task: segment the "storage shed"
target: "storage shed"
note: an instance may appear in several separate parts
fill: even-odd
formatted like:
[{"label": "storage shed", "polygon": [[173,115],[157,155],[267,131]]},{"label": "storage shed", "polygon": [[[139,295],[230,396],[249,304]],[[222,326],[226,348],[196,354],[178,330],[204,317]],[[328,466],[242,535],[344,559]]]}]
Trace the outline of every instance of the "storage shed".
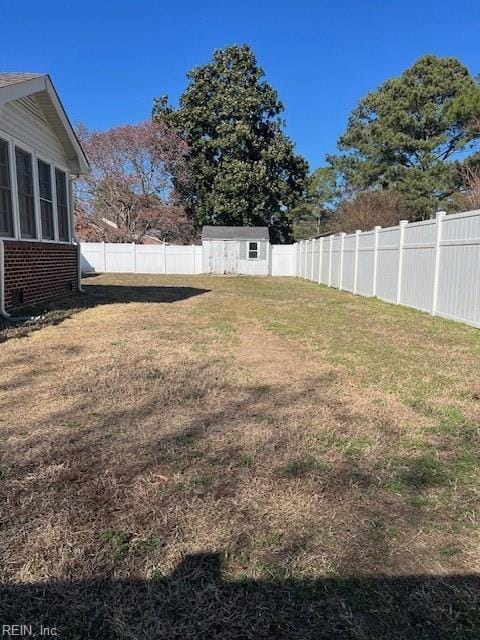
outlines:
[{"label": "storage shed", "polygon": [[216,274],[259,275],[270,275],[271,250],[268,227],[205,226],[204,226],[202,230],[203,262],[203,272]]}]

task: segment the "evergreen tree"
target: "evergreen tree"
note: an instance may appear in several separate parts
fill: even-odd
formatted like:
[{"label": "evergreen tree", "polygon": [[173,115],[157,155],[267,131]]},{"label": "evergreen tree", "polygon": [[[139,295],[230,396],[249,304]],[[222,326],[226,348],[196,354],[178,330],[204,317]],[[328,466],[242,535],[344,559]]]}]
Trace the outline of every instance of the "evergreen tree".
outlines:
[{"label": "evergreen tree", "polygon": [[189,85],[181,97],[178,110],[169,107],[165,96],[155,101],[153,115],[155,119],[166,121],[177,130],[189,146],[188,167],[191,182],[182,192],[184,200],[192,214],[197,228],[204,224],[237,225],[268,225],[273,241],[288,241],[291,237],[291,221],[287,211],[291,210],[303,193],[307,168],[305,160],[295,153],[293,145],[284,132],[283,107],[275,90],[267,83],[250,47],[236,45],[215,52],[211,62],[191,70],[188,75]]},{"label": "evergreen tree", "polygon": [[350,116],[347,130],[339,139],[340,155],[328,157],[329,161],[343,176],[346,187],[353,191],[371,188],[378,188],[397,191],[404,194],[408,206],[417,218],[428,218],[439,206],[443,207],[458,186],[459,166],[453,160],[458,152],[466,149],[472,138],[465,115],[459,107],[457,111],[451,109],[458,97],[474,90],[475,84],[466,67],[454,58],[442,58],[429,55],[421,58],[399,77],[389,80],[364,98]]}]

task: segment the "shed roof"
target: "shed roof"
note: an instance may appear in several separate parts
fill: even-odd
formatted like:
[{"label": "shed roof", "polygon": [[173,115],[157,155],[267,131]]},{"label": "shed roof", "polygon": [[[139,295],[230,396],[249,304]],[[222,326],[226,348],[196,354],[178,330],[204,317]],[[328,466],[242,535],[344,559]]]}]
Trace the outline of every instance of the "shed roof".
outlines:
[{"label": "shed roof", "polygon": [[34,73],[4,72],[0,71],[0,111],[3,104],[32,95],[36,103],[64,150],[71,171],[78,174],[86,174],[89,170],[88,161],[48,74]]},{"label": "shed roof", "polygon": [[269,234],[268,227],[229,226],[210,226],[203,226],[202,233],[202,239],[209,240],[269,240]]}]

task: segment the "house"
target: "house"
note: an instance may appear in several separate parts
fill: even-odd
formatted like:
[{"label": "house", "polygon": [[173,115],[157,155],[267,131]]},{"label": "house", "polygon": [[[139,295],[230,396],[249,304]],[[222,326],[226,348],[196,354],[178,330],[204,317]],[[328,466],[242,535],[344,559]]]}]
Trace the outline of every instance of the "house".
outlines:
[{"label": "house", "polygon": [[223,274],[269,275],[271,271],[271,250],[268,227],[209,226],[204,226],[202,230],[203,264],[204,273]]},{"label": "house", "polygon": [[[80,242],[89,242],[114,241],[112,242],[127,241],[122,236],[117,223],[105,217],[95,218],[88,216],[77,216],[75,232],[76,239]],[[162,245],[166,243],[154,234],[154,230],[150,233],[146,233],[134,242],[139,244]]]},{"label": "house", "polygon": [[0,72],[0,314],[6,317],[11,309],[43,302],[50,298],[63,295],[79,288],[79,249],[74,239],[73,226],[72,178],[88,173],[88,162],[50,79],[47,74],[7,73]]}]

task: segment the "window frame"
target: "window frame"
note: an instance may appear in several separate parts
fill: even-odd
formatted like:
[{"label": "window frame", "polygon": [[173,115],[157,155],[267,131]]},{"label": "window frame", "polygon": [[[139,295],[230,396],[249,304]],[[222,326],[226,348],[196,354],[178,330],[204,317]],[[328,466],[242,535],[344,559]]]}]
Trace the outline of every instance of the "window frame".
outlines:
[{"label": "window frame", "polygon": [[[69,178],[69,172],[56,165],[53,167],[52,180],[54,184],[55,208],[56,213],[55,217],[56,223],[56,237],[58,242],[65,243],[71,243],[72,239],[71,217],[70,210]],[[58,203],[57,182],[57,172],[63,173],[65,177],[66,215],[67,231],[67,240],[60,239],[60,223]]]},{"label": "window frame", "polygon": [[[10,171],[10,178],[12,186],[12,199],[14,235],[10,237],[0,236],[4,240],[20,240],[24,242],[32,242],[70,245],[74,243],[72,220],[72,209],[70,184],[71,178],[70,170],[64,164],[44,155],[15,136],[0,128],[0,138],[8,143],[9,147]],[[22,238],[20,230],[20,215],[18,197],[15,146],[32,156],[34,199],[36,238]],[[38,159],[50,165],[52,187],[53,207],[54,239],[47,239],[42,237],[41,218],[38,175]],[[56,168],[65,174],[66,182],[68,234],[68,240],[60,240],[58,232],[58,220],[55,173]]]},{"label": "window frame", "polygon": [[[32,152],[28,151],[22,146],[15,143],[14,145],[15,161],[15,170],[17,202],[17,209],[19,224],[20,240],[38,241],[41,236],[39,233],[38,218],[38,206],[36,194],[38,177],[37,176],[35,159]],[[21,153],[29,156],[31,173],[30,177],[31,181],[32,193],[27,196],[32,199],[33,211],[33,237],[23,237],[22,234],[21,223],[20,200],[17,160],[17,150]]]},{"label": "window frame", "polygon": [[[37,168],[37,177],[39,196],[39,211],[41,234],[42,241],[54,241],[57,236],[57,231],[55,222],[58,217],[55,212],[54,195],[55,195],[52,174],[52,166],[51,162],[45,160],[37,154],[36,162]],[[52,238],[44,237],[42,214],[42,201],[51,204],[52,228],[53,236]],[[40,163],[44,164],[49,169],[50,193],[50,200],[42,197],[40,187]]]},{"label": "window frame", "polygon": [[9,235],[5,235],[0,232],[0,239],[14,239],[16,235],[15,222],[14,190],[12,179],[12,162],[11,145],[9,140],[0,135],[0,143],[4,143],[6,145],[7,157],[6,165],[8,173],[8,179],[9,185],[7,186],[0,185],[0,189],[9,192],[10,198],[10,210],[11,222],[10,220],[11,232]]},{"label": "window frame", "polygon": [[[259,256],[260,252],[259,243],[258,241],[248,241],[247,254],[247,259],[250,260],[259,260]],[[255,245],[255,249],[251,249],[251,245]],[[254,253],[256,255],[250,255]]]}]

